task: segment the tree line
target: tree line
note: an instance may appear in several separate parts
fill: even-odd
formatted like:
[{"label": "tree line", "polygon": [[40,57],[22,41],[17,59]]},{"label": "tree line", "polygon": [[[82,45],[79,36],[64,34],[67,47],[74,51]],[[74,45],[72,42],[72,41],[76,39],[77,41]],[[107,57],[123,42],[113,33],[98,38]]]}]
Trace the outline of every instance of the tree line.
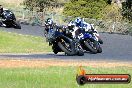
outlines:
[{"label": "tree line", "polygon": [[[23,4],[24,4],[26,8],[32,11],[36,9],[37,7],[41,13],[45,8],[52,7],[52,8],[60,6],[64,7],[63,14],[67,16],[71,16],[76,17],[78,16],[87,18],[91,18],[98,19],[103,17],[104,13],[102,13],[105,8],[106,6],[107,8],[107,6],[112,4],[112,0],[24,0]],[[127,1],[122,3],[122,9],[121,7],[120,12],[124,18],[130,20],[131,22],[132,18],[132,5],[131,7],[132,3],[132,0],[125,0]]]},{"label": "tree line", "polygon": [[29,11],[33,11],[36,10],[37,7],[38,9],[37,10],[39,11],[40,12],[44,12],[42,11],[46,8],[53,7],[64,6],[64,1],[66,0],[24,0],[23,4],[25,5],[25,8],[31,10]]}]

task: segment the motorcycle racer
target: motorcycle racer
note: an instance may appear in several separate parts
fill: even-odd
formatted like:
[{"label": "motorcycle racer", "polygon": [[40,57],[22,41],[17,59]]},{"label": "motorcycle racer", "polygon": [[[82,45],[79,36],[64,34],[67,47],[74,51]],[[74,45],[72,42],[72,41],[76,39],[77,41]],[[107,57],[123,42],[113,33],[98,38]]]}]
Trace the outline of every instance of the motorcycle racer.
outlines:
[{"label": "motorcycle racer", "polygon": [[45,29],[48,33],[49,27],[51,27],[53,26],[53,20],[50,18],[48,18],[45,22]]},{"label": "motorcycle racer", "polygon": [[94,24],[90,24],[84,21],[84,18],[78,17],[74,20],[76,21],[72,21],[68,23],[68,28],[71,30],[72,28],[72,32],[71,32],[74,39],[75,38],[79,38],[79,36],[83,35],[81,34],[88,32],[86,33],[91,33],[92,35],[96,37],[97,41],[99,41],[102,45],[103,43],[103,42],[100,37],[98,31],[94,28]]},{"label": "motorcycle racer", "polygon": [[68,27],[70,30],[74,30],[72,32],[73,38],[77,38],[77,37],[80,33],[81,32],[86,32],[90,30],[91,29],[93,29],[91,25],[92,24],[90,24],[86,22],[85,22],[83,18],[78,17],[78,18],[75,19],[75,21],[72,21],[68,23]]}]

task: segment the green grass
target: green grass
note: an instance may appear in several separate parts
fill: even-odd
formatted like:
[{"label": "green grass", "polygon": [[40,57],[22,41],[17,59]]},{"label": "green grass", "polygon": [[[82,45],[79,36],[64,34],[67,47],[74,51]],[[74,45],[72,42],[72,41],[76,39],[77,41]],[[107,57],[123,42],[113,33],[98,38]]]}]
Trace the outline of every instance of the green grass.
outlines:
[{"label": "green grass", "polygon": [[17,34],[15,33],[9,33],[2,31],[0,31],[0,53],[32,53],[36,52],[34,53],[39,52],[47,52],[51,51],[51,47],[49,47],[48,43],[46,43],[44,38],[40,37],[29,36]]},{"label": "green grass", "polygon": [[[132,88],[132,83],[126,84],[85,84],[84,86],[80,86],[77,84],[75,79],[77,71],[77,67],[48,67],[46,68],[1,68],[0,71],[0,88],[79,88],[77,87],[84,88]],[[98,68],[87,67],[83,68],[88,72],[89,70],[94,74],[98,73],[101,74],[101,73],[106,74],[104,73],[109,74],[111,73],[116,74],[114,73],[127,74],[125,73],[132,75],[132,68],[125,67],[109,68]]]}]

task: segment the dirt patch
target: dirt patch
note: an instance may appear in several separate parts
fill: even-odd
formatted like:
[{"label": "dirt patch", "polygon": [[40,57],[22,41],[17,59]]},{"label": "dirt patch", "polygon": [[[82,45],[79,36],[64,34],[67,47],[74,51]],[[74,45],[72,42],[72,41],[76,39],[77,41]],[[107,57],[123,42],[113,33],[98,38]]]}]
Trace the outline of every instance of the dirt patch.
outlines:
[{"label": "dirt patch", "polygon": [[132,63],[126,62],[112,62],[98,61],[100,62],[94,61],[82,61],[66,60],[0,60],[0,68],[9,68],[24,67],[30,67],[28,68],[41,67],[39,68],[43,67],[56,66],[83,66],[98,67],[107,67],[105,68],[110,67],[118,67],[123,66],[124,68],[124,66],[128,67],[132,67]]}]

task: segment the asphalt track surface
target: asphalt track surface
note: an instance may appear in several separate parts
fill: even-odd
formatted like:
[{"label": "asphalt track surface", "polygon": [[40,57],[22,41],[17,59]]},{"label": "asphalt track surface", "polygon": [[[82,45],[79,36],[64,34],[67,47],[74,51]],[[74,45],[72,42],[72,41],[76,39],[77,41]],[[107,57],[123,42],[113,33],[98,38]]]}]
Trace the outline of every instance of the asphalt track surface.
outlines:
[{"label": "asphalt track surface", "polygon": [[[95,54],[85,53],[84,56],[65,56],[64,53],[60,53],[56,55],[51,52],[47,53],[43,54],[45,53],[37,54],[38,53],[34,54],[0,54],[0,58],[13,58],[30,59],[54,59],[71,60],[80,60],[97,61],[115,61],[132,62],[132,36],[127,35],[113,34],[104,33],[100,33],[100,35],[102,38],[104,42],[104,43],[105,44],[101,45],[103,49],[103,52],[101,53]],[[22,28],[21,30],[17,29],[9,28],[0,28],[0,30],[6,31],[9,32],[14,32],[19,34],[28,35],[39,36],[43,37],[43,29],[44,31],[43,27],[27,25],[22,25],[21,24]]]}]

